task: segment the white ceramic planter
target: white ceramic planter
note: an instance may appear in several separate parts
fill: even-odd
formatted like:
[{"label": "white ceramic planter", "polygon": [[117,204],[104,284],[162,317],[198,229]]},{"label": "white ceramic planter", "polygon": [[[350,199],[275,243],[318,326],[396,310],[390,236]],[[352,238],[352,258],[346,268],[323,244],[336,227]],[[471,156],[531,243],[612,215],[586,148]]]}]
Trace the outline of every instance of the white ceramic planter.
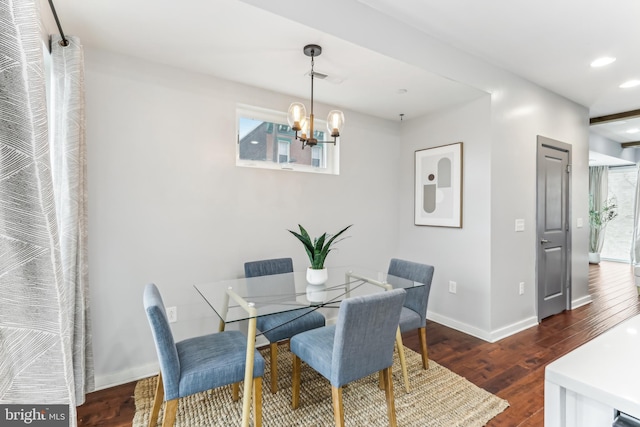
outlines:
[{"label": "white ceramic planter", "polygon": [[323,285],[328,279],[328,272],[326,268],[322,269],[313,269],[310,267],[308,267],[306,276],[307,282],[311,285]]},{"label": "white ceramic planter", "polygon": [[589,252],[588,255],[589,263],[592,264],[599,264],[600,262],[600,253],[595,253]]}]

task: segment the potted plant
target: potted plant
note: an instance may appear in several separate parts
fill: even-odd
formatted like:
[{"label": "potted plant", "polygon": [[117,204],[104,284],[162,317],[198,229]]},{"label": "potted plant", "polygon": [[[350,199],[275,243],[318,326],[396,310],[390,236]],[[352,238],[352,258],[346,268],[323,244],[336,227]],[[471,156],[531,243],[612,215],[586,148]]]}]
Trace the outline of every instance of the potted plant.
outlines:
[{"label": "potted plant", "polygon": [[592,197],[590,197],[590,208],[589,212],[590,230],[589,255],[589,263],[596,264],[600,262],[600,254],[604,241],[604,237],[606,225],[618,215],[617,208],[618,208],[616,198],[610,198],[603,203],[600,209],[596,209],[594,206]]},{"label": "potted plant", "polygon": [[343,239],[335,240],[353,225],[350,225],[344,228],[334,235],[329,235],[325,232],[319,237],[312,239],[303,226],[299,225],[300,233],[291,230],[287,230],[294,235],[303,245],[311,263],[307,270],[307,280],[310,284],[317,285],[324,284],[328,278],[328,274],[324,265],[325,259],[335,244]]}]

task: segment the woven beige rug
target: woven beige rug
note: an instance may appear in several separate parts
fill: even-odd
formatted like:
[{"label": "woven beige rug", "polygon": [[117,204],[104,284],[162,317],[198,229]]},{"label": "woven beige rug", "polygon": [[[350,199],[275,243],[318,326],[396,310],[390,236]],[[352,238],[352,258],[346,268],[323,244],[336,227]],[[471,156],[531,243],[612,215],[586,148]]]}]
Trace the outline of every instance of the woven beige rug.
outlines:
[{"label": "woven beige rug", "polygon": [[[405,393],[397,352],[394,362],[394,391],[398,426],[432,427],[482,426],[509,406],[507,401],[497,397],[430,360],[428,370],[423,370],[419,354],[405,347],[411,388],[410,394]],[[279,359],[279,390],[275,395],[271,394],[268,383],[269,371],[268,355],[263,383],[263,427],[299,426],[333,426],[333,414],[330,383],[303,363],[301,379],[300,407],[294,411],[291,407],[291,354],[284,346],[280,346]],[[180,400],[175,427],[236,426],[241,425],[242,399],[234,403],[231,398],[231,387],[228,386],[197,394]],[[345,424],[349,426],[388,426],[385,393],[378,388],[378,375],[376,374],[352,383],[343,388]],[[147,427],[156,381],[156,377],[140,380],[135,389],[136,413],[131,427]]]}]

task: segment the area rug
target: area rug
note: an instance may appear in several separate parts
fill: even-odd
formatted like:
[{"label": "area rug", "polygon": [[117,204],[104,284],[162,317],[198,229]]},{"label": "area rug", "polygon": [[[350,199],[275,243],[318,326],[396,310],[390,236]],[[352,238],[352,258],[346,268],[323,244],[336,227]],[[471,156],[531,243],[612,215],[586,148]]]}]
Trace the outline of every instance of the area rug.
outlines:
[{"label": "area rug", "polygon": [[[509,406],[508,402],[491,394],[431,360],[428,370],[422,370],[421,355],[405,348],[411,388],[409,395],[405,391],[399,362],[396,351],[393,370],[396,413],[398,426],[441,427],[463,426],[467,427],[482,426]],[[303,363],[301,378],[300,407],[295,410],[291,410],[291,377],[292,355],[284,346],[280,346],[279,357],[279,390],[274,396],[269,389],[269,368],[268,355],[263,383],[263,427],[299,426],[330,426],[334,425],[330,383]],[[175,427],[241,426],[242,400],[234,403],[231,398],[231,387],[227,386],[180,399]],[[346,426],[388,426],[385,393],[378,388],[378,374],[351,383],[343,388],[345,422]],[[139,380],[135,390],[136,412],[131,427],[147,427],[156,385],[156,377]]]}]

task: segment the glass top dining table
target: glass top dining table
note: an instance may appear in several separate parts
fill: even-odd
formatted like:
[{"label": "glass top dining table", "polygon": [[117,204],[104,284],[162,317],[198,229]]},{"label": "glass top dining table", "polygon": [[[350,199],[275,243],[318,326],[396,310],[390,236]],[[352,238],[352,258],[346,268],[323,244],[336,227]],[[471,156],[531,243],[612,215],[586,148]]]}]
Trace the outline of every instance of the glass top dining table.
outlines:
[{"label": "glass top dining table", "polygon": [[[312,285],[307,282],[306,271],[298,271],[290,273],[244,278],[231,279],[199,284],[193,286],[222,321],[226,324],[270,314],[279,313],[310,307],[337,307],[343,299],[355,296],[361,296],[396,288],[412,288],[423,284],[377,271],[351,267],[328,267],[328,279],[324,285]],[[249,308],[253,308],[256,312],[252,314]]]},{"label": "glass top dining table", "polygon": [[[310,307],[338,307],[340,302],[349,297],[362,296],[397,288],[415,288],[424,284],[381,272],[355,267],[328,267],[328,280],[322,285],[310,285],[307,280],[306,271],[272,275],[232,279],[194,285],[197,291],[220,318],[220,331],[224,330],[227,324],[248,319],[247,338],[247,350],[244,383],[242,421],[242,427],[249,427],[253,380],[253,368],[256,332],[256,319],[261,316],[292,311]],[[406,389],[409,393],[408,377],[400,332],[398,327],[396,339]],[[301,316],[308,311],[301,311]]]}]

